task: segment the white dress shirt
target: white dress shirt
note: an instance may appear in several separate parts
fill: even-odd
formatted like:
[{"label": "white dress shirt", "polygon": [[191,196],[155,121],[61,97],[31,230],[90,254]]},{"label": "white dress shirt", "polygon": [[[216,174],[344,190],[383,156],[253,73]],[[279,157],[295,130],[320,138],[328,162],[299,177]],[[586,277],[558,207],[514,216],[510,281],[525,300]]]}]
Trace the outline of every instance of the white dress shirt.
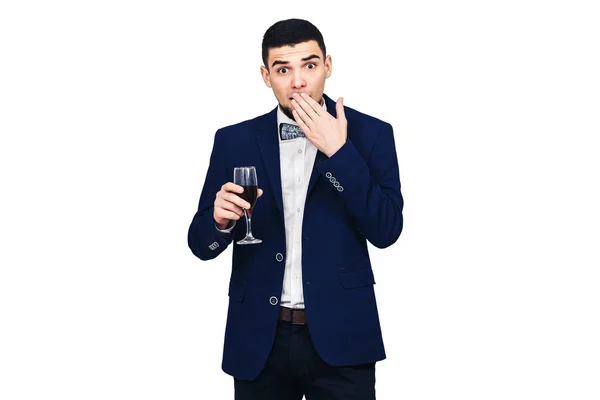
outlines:
[{"label": "white dress shirt", "polygon": [[[316,155],[318,150],[307,138],[301,137],[282,141],[279,133],[279,123],[298,125],[295,121],[287,117],[278,106],[277,113],[277,133],[279,142],[280,156],[281,183],[286,239],[286,258],[283,284],[280,305],[286,307],[298,309],[304,309],[304,301],[302,279],[302,228],[305,202],[309,182],[312,172]],[[235,227],[235,220],[232,225],[220,232],[229,232]],[[323,109],[327,108],[323,101]]]},{"label": "white dress shirt", "polygon": [[[302,228],[305,202],[308,186],[317,152],[317,148],[305,137],[301,137],[282,141],[278,134],[280,154],[281,183],[286,239],[286,257],[284,277],[280,305],[285,307],[303,309],[304,305],[302,278]],[[286,123],[297,125],[295,121],[289,118],[278,108],[277,116],[278,128],[280,123]]]}]

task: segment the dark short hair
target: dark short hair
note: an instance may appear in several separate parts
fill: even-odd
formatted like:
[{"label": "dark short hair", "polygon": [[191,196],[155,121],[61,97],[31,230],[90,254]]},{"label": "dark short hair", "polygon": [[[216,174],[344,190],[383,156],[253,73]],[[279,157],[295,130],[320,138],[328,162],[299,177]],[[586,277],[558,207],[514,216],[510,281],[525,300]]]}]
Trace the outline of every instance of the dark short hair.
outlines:
[{"label": "dark short hair", "polygon": [[264,33],[262,44],[262,57],[264,65],[268,68],[268,55],[269,49],[287,46],[292,46],[304,42],[315,40],[318,44],[323,53],[323,57],[326,57],[326,49],[323,37],[317,27],[308,21],[301,19],[287,19],[275,23]]}]

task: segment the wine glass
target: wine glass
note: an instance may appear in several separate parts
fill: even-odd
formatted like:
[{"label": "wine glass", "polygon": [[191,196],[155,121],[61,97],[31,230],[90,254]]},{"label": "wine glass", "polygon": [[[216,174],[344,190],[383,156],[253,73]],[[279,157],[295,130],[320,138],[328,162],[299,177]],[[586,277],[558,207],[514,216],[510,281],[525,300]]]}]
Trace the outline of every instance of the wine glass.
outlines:
[{"label": "wine glass", "polygon": [[243,187],[244,191],[238,196],[249,203],[250,207],[248,210],[244,209],[246,221],[246,235],[242,240],[235,242],[239,245],[254,244],[262,243],[262,240],[253,237],[251,226],[251,219],[253,208],[256,202],[258,193],[258,188],[256,170],[254,166],[249,166],[245,167],[238,167],[234,168],[234,183]]}]

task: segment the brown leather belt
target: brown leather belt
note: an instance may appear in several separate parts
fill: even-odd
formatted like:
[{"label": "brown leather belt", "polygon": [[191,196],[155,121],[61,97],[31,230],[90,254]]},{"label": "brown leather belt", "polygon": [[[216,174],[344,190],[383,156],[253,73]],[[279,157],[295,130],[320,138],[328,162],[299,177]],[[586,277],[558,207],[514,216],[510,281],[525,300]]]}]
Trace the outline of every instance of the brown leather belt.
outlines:
[{"label": "brown leather belt", "polygon": [[279,319],[283,321],[291,322],[294,324],[306,324],[306,318],[305,311],[300,309],[293,309],[285,307],[280,307],[279,312]]}]

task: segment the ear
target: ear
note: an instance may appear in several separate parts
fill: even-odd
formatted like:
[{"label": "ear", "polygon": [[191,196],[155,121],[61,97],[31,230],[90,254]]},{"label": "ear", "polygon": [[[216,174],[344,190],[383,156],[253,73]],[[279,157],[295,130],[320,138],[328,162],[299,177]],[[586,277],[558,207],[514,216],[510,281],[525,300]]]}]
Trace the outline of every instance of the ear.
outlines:
[{"label": "ear", "polygon": [[328,55],[325,60],[326,78],[328,78],[331,76],[332,70],[332,59],[330,55]]},{"label": "ear", "polygon": [[270,74],[267,68],[263,66],[260,66],[260,69],[263,80],[267,87],[271,88],[270,75]]}]

